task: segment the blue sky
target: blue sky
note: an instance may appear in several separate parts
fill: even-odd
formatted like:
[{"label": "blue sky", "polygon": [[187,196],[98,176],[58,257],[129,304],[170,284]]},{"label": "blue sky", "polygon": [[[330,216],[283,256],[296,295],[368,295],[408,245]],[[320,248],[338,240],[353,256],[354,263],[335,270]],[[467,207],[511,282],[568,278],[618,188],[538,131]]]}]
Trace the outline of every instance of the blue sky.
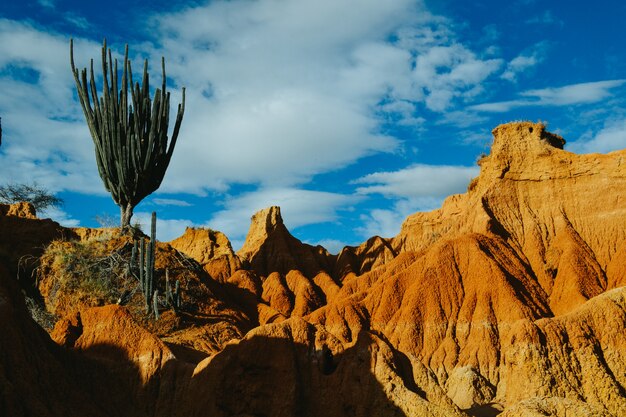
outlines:
[{"label": "blue sky", "polygon": [[296,237],[311,244],[321,243],[335,253],[344,244],[358,244],[374,234],[389,237],[397,233],[404,218],[412,212],[437,208],[448,194],[463,192],[477,171],[475,160],[491,143],[491,129],[501,123],[517,120],[544,121],[569,142],[565,148],[575,152],[605,152],[626,147],[626,38],[623,34],[626,1],[594,0],[592,9],[584,2],[524,0],[500,1],[259,0],[203,1],[110,1],[105,3],[41,0],[5,2],[0,9],[0,114],[3,124],[3,142],[0,148],[0,183],[37,181],[65,199],[65,206],[44,214],[66,225],[98,226],[98,219],[114,218],[120,214],[98,178],[92,143],[75,92],[69,65],[69,37],[74,37],[77,67],[87,66],[91,57],[98,61],[104,36],[118,58],[127,42],[135,68],[149,58],[153,84],[160,82],[158,62],[164,55],[173,105],[178,104],[182,85],[187,87],[187,108],[176,150],[161,188],[137,206],[135,218],[144,223],[152,210],[159,212],[159,239],[170,240],[183,232],[186,226],[207,226],[227,233],[236,249],[243,243],[252,213],[270,205],[281,205],[285,223]]}]

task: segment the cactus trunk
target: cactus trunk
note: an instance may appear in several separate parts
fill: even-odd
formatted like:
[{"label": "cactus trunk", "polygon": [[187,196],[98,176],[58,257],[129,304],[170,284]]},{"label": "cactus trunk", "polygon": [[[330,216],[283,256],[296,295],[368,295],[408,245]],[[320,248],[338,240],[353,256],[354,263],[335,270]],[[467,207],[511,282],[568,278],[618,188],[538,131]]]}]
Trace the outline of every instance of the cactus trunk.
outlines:
[{"label": "cactus trunk", "polygon": [[134,209],[134,207],[132,204],[128,203],[125,207],[121,206],[120,207],[120,217],[121,219],[120,226],[123,230],[124,229],[128,228],[130,225],[130,220],[132,217]]}]

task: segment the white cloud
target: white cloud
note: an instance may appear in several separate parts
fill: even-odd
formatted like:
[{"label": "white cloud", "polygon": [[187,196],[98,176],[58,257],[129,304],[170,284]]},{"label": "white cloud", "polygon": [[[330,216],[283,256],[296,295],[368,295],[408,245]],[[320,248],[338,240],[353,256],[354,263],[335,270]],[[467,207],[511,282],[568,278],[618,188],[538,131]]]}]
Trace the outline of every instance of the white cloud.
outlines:
[{"label": "white cloud", "polygon": [[505,71],[500,77],[509,81],[516,81],[518,74],[522,73],[528,69],[533,67],[538,64],[539,60],[535,55],[525,56],[527,55],[519,55],[508,63]]},{"label": "white cloud", "polygon": [[605,153],[617,150],[626,149],[626,119],[612,121],[594,135],[590,133],[582,136],[579,140],[567,143],[566,148],[567,150],[578,153]]},{"label": "white cloud", "polygon": [[[181,86],[187,86],[187,108],[177,148],[160,191],[171,193],[186,192],[204,195],[209,190],[227,191],[232,183],[256,184],[264,188],[302,186],[315,175],[343,168],[366,156],[382,152],[398,152],[403,145],[397,138],[380,132],[391,111],[401,125],[420,127],[425,120],[418,110],[424,107],[443,113],[460,100],[470,100],[481,91],[481,83],[502,65],[499,59],[481,59],[479,55],[457,41],[450,21],[430,14],[421,1],[399,0],[394,2],[333,0],[280,2],[269,0],[253,2],[237,0],[229,2],[215,2],[170,14],[152,16],[145,30],[158,34],[154,44],[146,43],[130,48],[133,62],[148,56],[153,74],[162,54],[165,58],[174,107],[180,100]],[[22,181],[26,175],[51,189],[106,194],[98,177],[89,132],[76,99],[68,61],[68,38],[29,24],[0,19],[0,69],[17,68],[0,76],[3,98],[0,107],[5,125],[5,141],[0,157],[0,179]],[[84,67],[92,56],[98,69],[99,44],[76,38],[75,55],[77,66]],[[23,80],[23,73],[30,74],[31,80]],[[83,20],[74,23],[84,26],[89,23]]]},{"label": "white cloud", "polygon": [[414,96],[424,95],[426,106],[432,111],[442,112],[448,109],[452,104],[454,99],[460,97],[466,97],[473,94],[473,89],[501,67],[502,60],[496,59],[480,60],[469,50],[462,45],[456,44],[436,46],[420,53],[415,58],[415,68],[412,74],[414,83],[412,89],[418,91]]},{"label": "white cloud", "polygon": [[188,87],[188,104],[179,144],[163,186],[166,192],[185,191],[200,193],[205,189],[227,190],[230,183],[255,183],[264,186],[292,186],[305,183],[314,175],[348,165],[369,154],[396,151],[400,145],[397,139],[379,133],[381,112],[389,112],[390,108],[378,108],[382,98],[386,104],[403,103],[400,124],[418,126],[424,122],[414,104],[421,103],[436,111],[445,111],[455,100],[468,98],[477,91],[476,87],[499,67],[500,60],[482,60],[472,51],[455,41],[446,21],[428,14],[421,3],[406,0],[394,2],[359,2],[323,0],[314,3],[303,1],[216,2],[158,18],[152,23],[164,34],[160,42],[164,47],[169,75]]},{"label": "white cloud", "polygon": [[610,90],[620,87],[626,83],[626,79],[619,79],[594,82],[574,84],[561,87],[557,87],[529,90],[519,93],[524,98],[514,100],[479,104],[469,107],[470,110],[485,112],[505,112],[517,107],[536,106],[561,106],[594,103],[611,97],[615,94]]},{"label": "white cloud", "polygon": [[283,219],[287,228],[291,231],[298,227],[310,224],[316,224],[336,221],[339,217],[339,211],[347,209],[361,200],[361,197],[325,192],[298,189],[294,188],[269,188],[243,194],[231,199],[226,200],[224,209],[216,213],[207,223],[207,227],[221,231],[227,235],[233,243],[233,247],[240,247],[249,229],[251,216],[259,210],[272,206],[280,206]]},{"label": "white cloud", "polygon": [[55,221],[61,225],[65,227],[76,227],[80,226],[79,220],[75,219],[61,208],[59,207],[48,207],[48,208],[37,213],[37,217],[44,219],[45,218],[49,218]]},{"label": "white cloud", "polygon": [[319,245],[323,247],[327,250],[332,254],[337,254],[346,246],[345,242],[334,239],[325,239],[315,242],[304,242],[313,246],[317,246]]},{"label": "white cloud", "polygon": [[626,83],[626,79],[620,79],[618,80],[613,80],[575,84],[562,87],[531,90],[521,93],[522,96],[537,98],[542,105],[555,105],[557,106],[596,102],[612,96],[611,89],[619,87]]},{"label": "white cloud", "polygon": [[417,164],[399,171],[372,173],[353,182],[357,184],[374,184],[357,188],[357,194],[372,194],[377,193],[396,200],[392,209],[374,209],[361,216],[363,226],[358,229],[359,234],[365,238],[375,235],[386,237],[395,236],[400,230],[401,224],[408,215],[417,211],[428,211],[440,207],[444,199],[449,195],[465,191],[470,180],[478,174],[480,168],[474,167]]},{"label": "white cloud", "polygon": [[64,19],[69,23],[76,27],[80,29],[88,29],[91,27],[91,23],[84,17],[76,14],[74,13],[68,12],[63,14]]},{"label": "white cloud", "polygon": [[183,200],[176,199],[160,198],[154,198],[153,197],[152,202],[158,205],[165,206],[189,207],[193,205]]},{"label": "white cloud", "polygon": [[[157,241],[168,242],[182,235],[187,227],[198,227],[199,225],[193,223],[192,221],[184,219],[167,219],[161,218],[157,215],[156,231]],[[145,212],[136,212],[131,220],[132,225],[138,222],[145,234],[150,234],[151,217],[151,213]]]},{"label": "white cloud", "polygon": [[492,112],[496,113],[503,112],[507,112],[514,108],[518,107],[538,105],[540,104],[537,102],[531,102],[523,100],[509,100],[511,101],[506,101],[486,103],[470,106],[469,109],[480,112]]},{"label": "white cloud", "polygon": [[357,188],[357,194],[370,194],[377,193],[388,197],[413,198],[433,197],[439,198],[464,191],[470,180],[478,174],[478,167],[417,164],[398,171],[372,173],[353,182],[357,184],[373,184]]},{"label": "white cloud", "polygon": [[415,197],[397,200],[393,205],[391,209],[374,209],[360,216],[363,226],[356,230],[364,239],[374,236],[380,236],[386,238],[394,237],[400,232],[401,226],[407,216],[418,211],[430,211],[440,207],[444,199],[440,197]]},{"label": "white cloud", "polygon": [[401,225],[405,216],[395,210],[377,209],[373,209],[369,213],[361,215],[360,219],[363,224],[357,231],[361,236],[366,239],[373,236],[379,236],[389,238],[398,234]]},{"label": "white cloud", "polygon": [[[5,72],[0,77],[0,90],[2,94],[0,109],[3,120],[3,143],[0,155],[0,179],[4,182],[28,182],[35,181],[54,191],[67,190],[99,194],[105,193],[98,176],[93,154],[93,145],[80,109],[73,98],[73,82],[68,62],[69,44],[64,37],[45,33],[27,24],[17,23],[0,18],[0,71]],[[81,40],[75,47],[82,53],[95,45]]]}]

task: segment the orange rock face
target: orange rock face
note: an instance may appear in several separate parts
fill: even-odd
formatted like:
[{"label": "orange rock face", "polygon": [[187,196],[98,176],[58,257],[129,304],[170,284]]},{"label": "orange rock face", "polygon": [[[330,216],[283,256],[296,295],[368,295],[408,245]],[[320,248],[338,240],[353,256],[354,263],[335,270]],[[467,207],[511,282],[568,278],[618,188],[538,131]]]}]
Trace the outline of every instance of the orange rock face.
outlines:
[{"label": "orange rock face", "polygon": [[[16,378],[11,363],[19,363],[29,382],[1,392],[6,410],[17,411],[15,404],[46,389],[56,377],[72,393],[71,401],[86,397],[109,415],[210,416],[481,416],[626,416],[626,200],[626,150],[605,154],[576,155],[563,150],[564,139],[546,131],[542,124],[521,122],[496,127],[491,153],[480,161],[481,172],[465,194],[450,196],[439,210],[409,216],[395,239],[372,238],[357,247],[347,247],[337,255],[330,255],[325,249],[304,244],[288,232],[277,206],[255,213],[244,247],[236,254],[224,234],[206,229],[188,229],[182,237],[158,247],[157,270],[168,269],[184,282],[193,303],[178,312],[164,311],[159,325],[147,320],[130,306],[83,307],[60,320],[52,333],[57,349],[27,316],[24,308],[9,316],[0,296],[0,310],[11,339],[0,339],[0,353],[11,352],[27,340],[52,367],[28,363],[20,353],[0,356],[0,381]],[[100,407],[101,396],[69,381],[83,381],[80,366],[85,366],[102,386],[113,387],[110,405]],[[18,415],[27,415],[36,409],[42,416],[66,415],[38,405]],[[17,221],[7,210],[0,212],[0,227]],[[15,289],[0,295],[18,306],[20,294]],[[39,365],[50,375],[37,382],[33,376]],[[75,231],[84,239],[93,232]],[[0,248],[8,253],[6,241]]]},{"label": "orange rock face", "polygon": [[219,281],[223,281],[227,279],[236,271],[241,269],[241,263],[239,259],[235,254],[227,237],[220,232],[207,229],[187,228],[184,234],[178,238],[170,242],[171,246],[180,252],[185,254],[200,263],[209,274],[215,279]]}]

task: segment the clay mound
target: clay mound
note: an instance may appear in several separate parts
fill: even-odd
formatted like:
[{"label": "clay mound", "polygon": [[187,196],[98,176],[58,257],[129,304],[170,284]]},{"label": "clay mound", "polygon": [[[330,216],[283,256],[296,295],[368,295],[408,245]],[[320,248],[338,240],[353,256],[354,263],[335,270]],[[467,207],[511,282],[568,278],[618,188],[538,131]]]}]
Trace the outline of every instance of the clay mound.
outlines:
[{"label": "clay mound", "polygon": [[[190,391],[199,390],[193,398],[205,398],[207,403],[197,404],[207,415],[222,416],[238,415],[307,416],[383,415],[388,416],[463,416],[438,387],[433,378],[419,362],[414,362],[392,350],[385,342],[371,333],[363,332],[354,345],[345,348],[328,333],[298,318],[294,318],[279,324],[264,326],[253,331],[237,344],[229,346],[220,354],[199,364],[194,373]],[[272,381],[280,381],[281,390],[276,390]],[[398,367],[400,361],[404,366]]]},{"label": "clay mound", "polygon": [[[176,358],[172,351],[159,339],[136,323],[126,308],[110,304],[109,306],[86,309],[77,315],[71,328],[72,336],[68,337],[69,326],[61,320],[53,332],[53,336],[58,342],[62,342],[76,353],[94,362],[107,372],[99,376],[100,383],[110,388],[110,395],[124,405],[131,415],[153,415],[156,408],[154,399],[158,398],[161,387],[159,379],[164,369],[170,365]],[[191,369],[189,365],[179,364],[180,370]],[[113,386],[117,382],[119,386]]]},{"label": "clay mound", "polygon": [[[414,259],[410,265],[405,265],[405,257],[398,260],[402,268],[395,268],[394,261],[386,267],[357,278],[367,283],[365,290],[351,295],[366,311],[367,322],[371,328],[381,332],[400,351],[417,356],[435,372],[440,380],[445,381],[450,370],[456,366],[472,366],[493,383],[497,380],[500,338],[507,325],[524,318],[534,319],[550,315],[545,294],[513,250],[497,236],[469,234],[455,239],[442,241]],[[322,321],[329,330],[336,326],[329,318],[318,315],[311,319]],[[392,272],[385,273],[384,268]]]},{"label": "clay mound", "polygon": [[241,262],[233,250],[230,241],[223,233],[209,229],[199,228],[186,228],[185,233],[178,238],[170,242],[171,246],[180,252],[185,254],[202,265],[206,272],[215,280],[222,282],[228,279],[233,273],[241,268]]},{"label": "clay mound", "polygon": [[[136,320],[152,332],[162,337],[169,343],[199,350],[208,354],[220,351],[229,340],[241,338],[255,323],[237,307],[225,301],[211,289],[213,282],[198,264],[177,251],[166,243],[157,242],[155,270],[160,297],[160,320],[156,321],[145,314],[145,300],[139,288],[138,280],[130,271],[128,262],[132,253],[133,241],[130,236],[84,233],[85,240],[55,241],[50,244],[39,261],[38,276],[38,288],[49,312],[70,321],[75,320],[76,315],[91,307],[118,303],[121,299]],[[176,312],[164,303],[166,271],[171,289],[178,280],[181,290],[181,308]]]},{"label": "clay mound", "polygon": [[369,239],[358,247],[347,247],[343,248],[336,259],[332,274],[337,280],[342,281],[348,277],[361,275],[382,265],[397,257],[397,252],[392,248],[390,240],[376,236]]},{"label": "clay mound", "polygon": [[[108,371],[104,374],[98,375],[93,382],[105,385],[117,382],[117,388],[106,392],[113,403],[125,402],[115,415],[187,416],[192,415],[230,416],[235,415],[307,416],[384,415],[400,417],[410,415],[439,417],[463,415],[438,386],[433,376],[421,363],[409,359],[390,348],[388,344],[372,333],[363,332],[352,346],[345,347],[324,330],[297,318],[280,323],[261,327],[251,332],[241,341],[227,345],[221,352],[195,366],[182,360],[154,336],[141,328],[124,308],[115,306],[87,309],[80,315],[79,336],[71,347],[73,351]],[[278,379],[281,389],[275,390]],[[41,415],[58,415],[53,412]]]}]

